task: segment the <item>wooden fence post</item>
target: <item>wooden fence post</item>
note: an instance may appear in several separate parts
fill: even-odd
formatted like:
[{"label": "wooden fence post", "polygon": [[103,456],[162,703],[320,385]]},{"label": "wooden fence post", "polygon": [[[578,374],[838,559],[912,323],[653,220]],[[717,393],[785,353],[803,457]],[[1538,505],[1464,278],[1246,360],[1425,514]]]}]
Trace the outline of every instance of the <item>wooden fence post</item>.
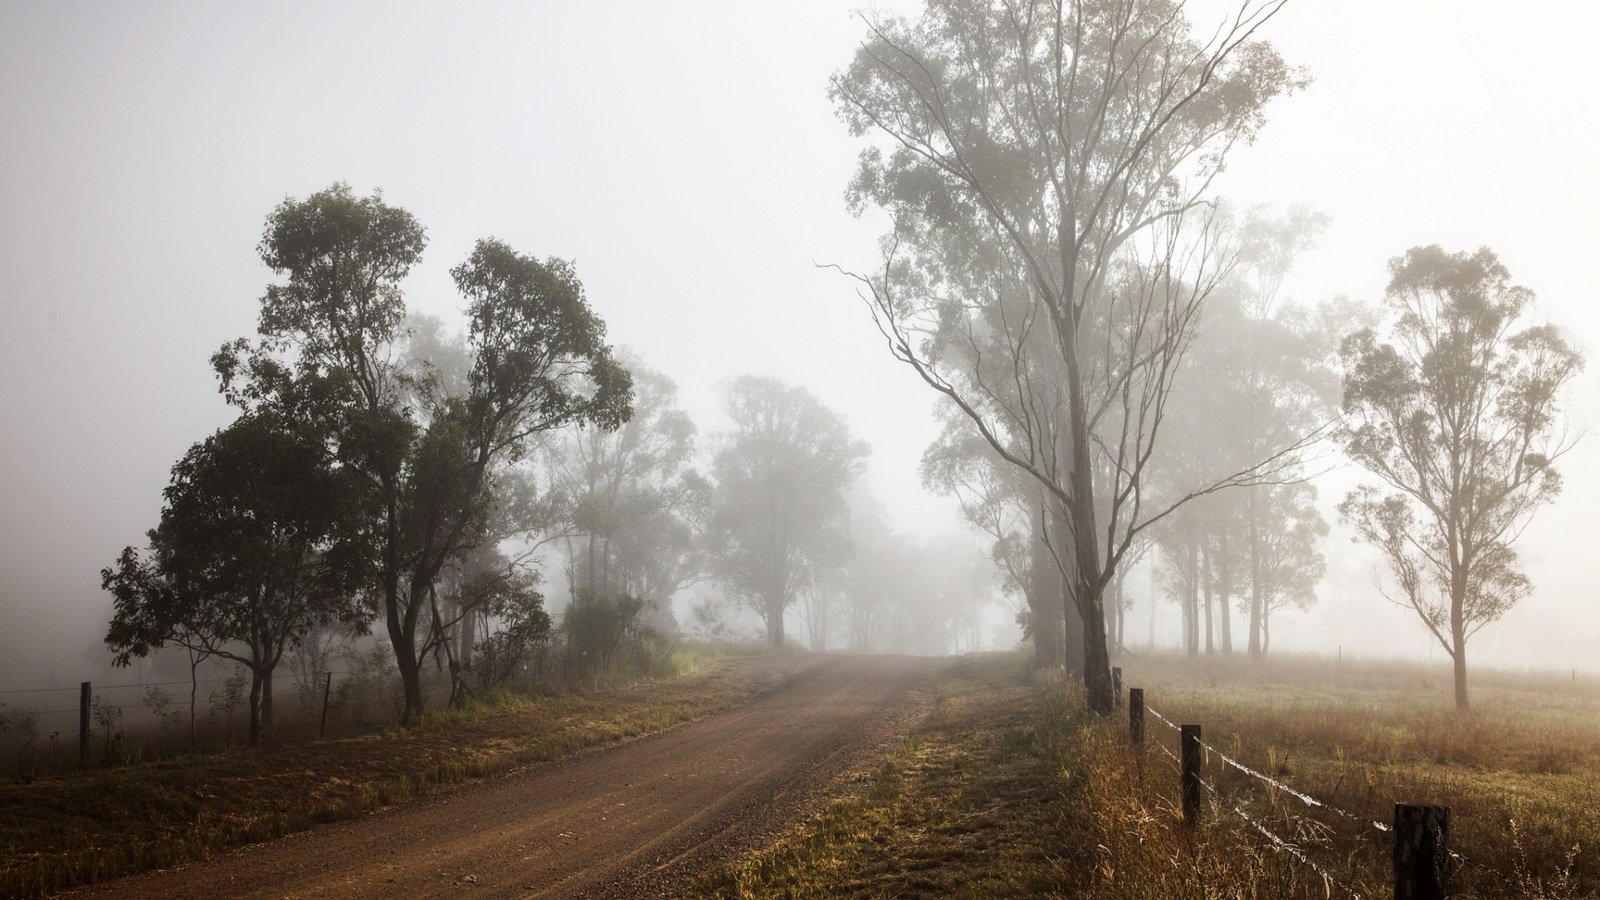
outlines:
[{"label": "wooden fence post", "polygon": [[1394,822],[1394,897],[1398,900],[1444,900],[1449,896],[1450,864],[1449,842],[1451,811],[1449,807],[1424,805],[1396,804]]},{"label": "wooden fence post", "polygon": [[1114,704],[1115,708],[1121,708],[1123,703],[1122,692],[1122,671],[1120,667],[1112,667],[1111,671],[1114,696]]},{"label": "wooden fence post", "polygon": [[1181,785],[1183,817],[1186,823],[1192,825],[1198,822],[1201,806],[1201,776],[1202,754],[1201,741],[1202,727],[1196,724],[1183,724],[1180,729],[1181,735]]},{"label": "wooden fence post", "polygon": [[327,719],[331,689],[332,671],[326,672],[325,684],[324,701],[322,709],[321,720],[319,731],[319,739],[324,738],[326,733],[326,729]]},{"label": "wooden fence post", "polygon": [[1129,717],[1131,742],[1137,747],[1142,748],[1144,742],[1145,720],[1144,689],[1140,688],[1129,688]]},{"label": "wooden fence post", "polygon": [[80,756],[80,768],[87,768],[89,759],[89,744],[90,722],[92,695],[91,682],[85,680],[80,686],[79,734]]}]

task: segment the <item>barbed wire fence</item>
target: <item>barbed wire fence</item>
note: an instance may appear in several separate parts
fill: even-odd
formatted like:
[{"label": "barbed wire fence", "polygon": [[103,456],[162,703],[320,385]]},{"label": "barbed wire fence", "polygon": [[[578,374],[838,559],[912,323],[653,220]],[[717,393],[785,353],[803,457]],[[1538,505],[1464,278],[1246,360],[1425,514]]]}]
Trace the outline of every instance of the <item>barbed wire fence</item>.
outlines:
[{"label": "barbed wire fence", "polygon": [[[1395,823],[1391,825],[1348,810],[1253,768],[1203,740],[1201,725],[1176,722],[1147,703],[1143,689],[1131,688],[1128,699],[1130,738],[1137,749],[1146,744],[1145,715],[1153,718],[1187,744],[1176,754],[1158,739],[1153,742],[1178,774],[1180,785],[1193,784],[1204,790],[1216,809],[1231,813],[1275,848],[1320,878],[1329,897],[1336,895],[1367,900],[1381,895],[1365,893],[1312,856],[1314,846],[1281,835],[1223,791],[1215,779],[1204,776],[1212,756],[1223,766],[1268,787],[1269,796],[1289,796],[1311,811],[1324,812],[1356,824],[1368,839],[1387,840],[1394,860],[1394,897],[1398,900],[1425,900],[1448,897],[1453,866],[1464,866],[1488,877],[1517,895],[1528,886],[1522,881],[1472,859],[1450,846],[1450,808],[1396,803]],[[1192,825],[1198,815],[1198,802],[1185,797],[1184,816]],[[1120,685],[1120,670],[1114,680]]]},{"label": "barbed wire fence", "polygon": [[[0,775],[26,781],[48,772],[101,766],[224,746],[238,742],[248,721],[250,678],[247,668],[237,664],[227,676],[171,680],[141,680],[106,683],[83,682],[73,687],[20,687],[0,689],[0,767]],[[386,721],[397,692],[394,672],[350,658],[348,668],[321,667],[302,672],[292,666],[273,675],[271,695],[273,733],[291,738],[327,737],[331,723],[335,733],[351,733]]]}]

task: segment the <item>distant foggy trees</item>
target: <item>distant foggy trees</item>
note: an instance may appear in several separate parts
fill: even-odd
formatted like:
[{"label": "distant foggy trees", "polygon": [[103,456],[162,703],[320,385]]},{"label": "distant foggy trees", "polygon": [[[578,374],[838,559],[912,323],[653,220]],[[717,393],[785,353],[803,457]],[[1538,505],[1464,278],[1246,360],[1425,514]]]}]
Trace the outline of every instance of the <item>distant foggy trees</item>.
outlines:
[{"label": "distant foggy trees", "polygon": [[711,464],[712,495],[704,526],[710,571],[730,594],[749,604],[764,620],[768,642],[780,647],[784,640],[784,614],[803,593],[821,588],[830,571],[845,564],[850,554],[849,513],[844,490],[861,470],[868,447],[852,437],[844,421],[804,389],[769,378],[743,375],[724,388],[724,408],[732,428],[720,436]]},{"label": "distant foggy trees", "polygon": [[[1075,673],[1081,671],[1081,638],[1077,628],[1076,610],[1067,607],[1062,574],[1049,542],[1050,536],[1046,524],[1049,508],[1044,494],[1033,479],[995,454],[986,440],[974,433],[958,409],[947,408],[941,437],[923,453],[922,476],[925,487],[955,497],[968,523],[990,539],[989,559],[1001,575],[1001,590],[1008,595],[1021,595],[1024,605],[1018,622],[1034,646],[1035,668],[1067,668]],[[1067,633],[1056,625],[1063,622],[1077,641],[1065,640]],[[1074,618],[1063,620],[1068,611]]]},{"label": "distant foggy trees", "polygon": [[1178,493],[1159,507],[1144,489],[1170,396],[1202,305],[1233,264],[1204,197],[1230,148],[1255,136],[1270,100],[1297,87],[1302,79],[1254,34],[1282,3],[1246,3],[1219,27],[1191,30],[1180,3],[1165,2],[1026,2],[1008,6],[935,0],[918,21],[877,21],[849,68],[834,79],[831,93],[852,133],[879,141],[864,151],[850,197],[854,208],[881,207],[893,220],[880,272],[858,277],[873,314],[894,355],[957,406],[998,457],[1033,478],[1048,509],[1038,536],[1058,565],[1082,629],[1083,669],[1091,707],[1106,715],[1112,708],[1105,597],[1141,530],[1187,500],[1226,485],[1255,483],[1281,459],[1278,455]]},{"label": "distant foggy trees", "polygon": [[[914,587],[867,600],[850,562],[850,518],[846,495],[867,454],[840,418],[804,389],[753,376],[738,377],[724,391],[729,423],[698,474],[694,425],[678,403],[676,385],[638,360],[615,356],[569,262],[528,257],[495,240],[482,240],[451,274],[464,301],[465,331],[454,334],[439,321],[407,313],[400,287],[426,245],[422,226],[406,211],[338,184],[301,200],[288,199],[269,214],[259,252],[277,278],[261,300],[259,337],[228,342],[211,360],[223,394],[240,417],[178,461],[147,551],[129,548],[101,574],[115,606],[106,640],[120,664],[168,645],[239,662],[251,671],[251,739],[271,720],[271,676],[284,654],[337,629],[359,637],[380,621],[399,672],[403,724],[420,721],[428,666],[448,672],[452,706],[538,665],[555,636],[564,636],[563,674],[600,674],[623,647],[641,648],[676,628],[670,603],[685,586],[708,577],[763,615],[772,644],[783,643],[784,615],[801,600],[818,650],[834,631],[939,653],[956,633],[972,644],[984,592],[966,559],[948,552],[934,562],[962,570],[936,579],[928,556],[888,559],[921,571]],[[562,553],[571,596],[558,626],[544,606],[546,553]]]},{"label": "distant foggy trees", "polygon": [[1513,284],[1507,270],[1489,249],[1453,254],[1431,246],[1414,248],[1389,263],[1392,277],[1385,296],[1387,334],[1365,328],[1343,342],[1345,428],[1340,434],[1347,453],[1382,483],[1353,489],[1339,508],[1360,539],[1380,550],[1394,580],[1394,601],[1411,609],[1453,660],[1456,705],[1468,709],[1467,642],[1475,632],[1500,616],[1531,590],[1512,545],[1534,511],[1557,495],[1562,481],[1553,464],[1574,441],[1560,426],[1559,394],[1582,367],[1582,359],[1553,326],[1532,322],[1533,292]]},{"label": "distant foggy trees", "polygon": [[[1325,349],[1340,338],[1348,310],[1335,304],[1310,309],[1288,303],[1279,293],[1297,255],[1312,244],[1324,226],[1323,217],[1298,207],[1281,214],[1256,207],[1235,224],[1240,257],[1232,275],[1218,287],[1197,330],[1185,361],[1188,375],[1174,390],[1167,425],[1184,439],[1174,444],[1151,483],[1152,495],[1176,494],[1267,457],[1320,429],[1333,414],[1337,395],[1335,361]],[[1273,612],[1309,604],[1326,565],[1319,544],[1328,529],[1315,505],[1316,491],[1288,461],[1258,483],[1198,498],[1161,523],[1153,532],[1160,551],[1161,580],[1180,607],[1186,653],[1234,652],[1235,620],[1244,631],[1241,642],[1254,659],[1265,654]]]},{"label": "distant foggy trees", "polygon": [[963,652],[974,647],[994,585],[991,563],[985,559],[977,543],[969,535],[943,535],[922,540],[893,530],[880,503],[858,482],[849,493],[852,552],[847,564],[833,576],[831,587],[842,609],[838,617],[845,629],[845,645],[852,651],[933,654]]},{"label": "distant foggy trees", "polygon": [[705,482],[689,468],[695,447],[695,425],[677,403],[677,387],[671,380],[632,359],[626,361],[634,380],[633,416],[616,430],[571,427],[549,440],[544,459],[551,476],[551,489],[568,502],[571,519],[565,532],[570,580],[577,588],[566,622],[569,644],[604,663],[628,631],[671,626],[671,598],[699,575],[702,568],[693,528],[695,509],[704,502]]}]

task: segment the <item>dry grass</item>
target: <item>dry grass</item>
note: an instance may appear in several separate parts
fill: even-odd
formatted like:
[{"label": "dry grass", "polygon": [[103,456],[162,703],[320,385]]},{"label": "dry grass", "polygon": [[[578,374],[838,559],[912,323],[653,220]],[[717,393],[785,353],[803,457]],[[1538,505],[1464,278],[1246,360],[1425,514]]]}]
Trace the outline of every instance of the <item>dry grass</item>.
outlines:
[{"label": "dry grass", "polygon": [[371,809],[435,791],[455,783],[505,772],[521,765],[557,758],[584,748],[652,732],[732,706],[760,686],[735,659],[701,657],[684,664],[704,663],[697,672],[662,681],[646,681],[592,694],[540,697],[500,694],[466,710],[435,713],[418,729],[390,729],[351,738],[228,751],[88,773],[42,778],[29,784],[0,785],[0,896],[34,896],[80,884],[199,858],[238,844],[271,839],[315,824],[354,817]]},{"label": "dry grass", "polygon": [[1043,896],[1066,875],[1039,862],[1057,853],[1048,837],[1058,830],[1057,814],[1037,789],[1046,774],[1048,736],[1042,731],[1036,708],[1038,690],[1026,684],[1024,662],[1012,654],[954,660],[940,673],[935,712],[894,751],[874,775],[801,824],[776,844],[700,881],[688,893],[719,897],[954,897]]},{"label": "dry grass", "polygon": [[[1257,664],[1236,660],[1197,661],[1147,654],[1125,664],[1127,685],[1145,687],[1149,704],[1172,720],[1202,724],[1209,745],[1308,794],[1371,821],[1390,822],[1395,802],[1442,804],[1453,808],[1453,846],[1472,863],[1459,867],[1457,885],[1468,896],[1591,896],[1600,891],[1600,872],[1594,851],[1600,844],[1600,694],[1592,682],[1539,674],[1482,672],[1473,679],[1473,712],[1463,716],[1454,711],[1448,673],[1416,665],[1287,658]],[[1208,774],[1244,809],[1266,819],[1340,876],[1381,896],[1387,877],[1389,837],[1339,816],[1315,812],[1212,759]],[[1176,736],[1154,721],[1149,733],[1176,749]]]},{"label": "dry grass", "polygon": [[[1371,898],[1390,895],[1389,838],[1333,814],[1319,814],[1211,761],[1207,776],[1222,792],[1197,827],[1185,826],[1179,811],[1176,767],[1154,744],[1177,748],[1176,736],[1152,719],[1147,750],[1132,750],[1123,718],[1101,721],[1086,715],[1078,687],[1070,683],[1031,684],[1017,656],[989,656],[956,660],[941,674],[938,708],[873,777],[767,849],[703,880],[700,891],[720,897],[862,897],[1291,898],[1343,896],[1335,881]],[[1460,718],[1450,709],[1449,681],[1412,667],[1385,664],[1335,669],[1332,662],[1194,665],[1181,660],[1143,657],[1126,663],[1128,684],[1147,688],[1151,705],[1173,718],[1204,724],[1208,743],[1296,787],[1366,817],[1388,822],[1395,800],[1448,804],[1455,810],[1455,847],[1484,868],[1461,868],[1455,883],[1460,897],[1581,897],[1600,893],[1593,853],[1570,854],[1575,842],[1589,849],[1600,837],[1600,724],[1594,695],[1530,675],[1480,678],[1474,715]],[[1235,805],[1293,844],[1316,868],[1270,843],[1232,810]]]}]

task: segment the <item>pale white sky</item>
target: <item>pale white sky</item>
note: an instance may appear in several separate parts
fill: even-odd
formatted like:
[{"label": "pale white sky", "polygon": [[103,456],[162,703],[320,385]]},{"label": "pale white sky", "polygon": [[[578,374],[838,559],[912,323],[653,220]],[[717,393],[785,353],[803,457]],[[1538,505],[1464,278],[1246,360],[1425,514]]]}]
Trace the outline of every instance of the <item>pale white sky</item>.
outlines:
[{"label": "pale white sky", "polygon": [[[448,316],[457,306],[447,273],[479,237],[494,235],[529,253],[571,257],[613,336],[679,382],[684,402],[704,428],[714,427],[717,383],[747,371],[805,383],[874,445],[870,479],[899,529],[927,535],[958,527],[952,504],[921,493],[916,464],[933,432],[930,393],[889,359],[848,283],[812,263],[871,264],[877,225],[850,219],[841,199],[857,150],[825,99],[828,74],[846,64],[861,32],[852,1],[748,2],[130,4],[2,1],[0,7],[0,395],[0,660],[22,661],[35,679],[74,681],[108,614],[97,571],[155,522],[169,466],[193,442],[228,420],[206,360],[222,341],[251,333],[266,273],[254,253],[265,214],[278,202],[347,179],[359,193],[378,187],[429,227],[431,246],[407,288],[413,307]],[[1589,58],[1600,7],[1572,2],[1305,0],[1291,4],[1264,32],[1317,79],[1305,93],[1278,103],[1259,143],[1236,154],[1222,189],[1239,202],[1310,203],[1334,221],[1292,286],[1297,299],[1381,295],[1387,259],[1418,243],[1492,248],[1589,352],[1600,334],[1590,263],[1600,194],[1593,157],[1596,112]],[[1509,664],[1594,665],[1600,617],[1589,597],[1587,510],[1600,500],[1600,437],[1566,463],[1567,493],[1532,526],[1521,545],[1537,596],[1477,638],[1477,655]],[[1336,537],[1327,546],[1333,573],[1320,610],[1280,622],[1274,638],[1283,647],[1341,643],[1383,653],[1427,653],[1422,629],[1372,596],[1368,553]],[[1592,423],[1599,393],[1588,375],[1573,396],[1576,418]]]}]

